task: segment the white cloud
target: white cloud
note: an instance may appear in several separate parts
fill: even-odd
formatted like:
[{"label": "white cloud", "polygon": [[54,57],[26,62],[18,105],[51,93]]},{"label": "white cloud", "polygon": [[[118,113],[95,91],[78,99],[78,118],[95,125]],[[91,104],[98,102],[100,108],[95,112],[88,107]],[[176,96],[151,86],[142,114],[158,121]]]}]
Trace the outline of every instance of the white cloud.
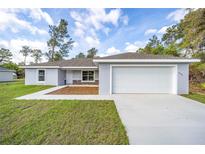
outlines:
[{"label": "white cloud", "polygon": [[53,25],[54,23],[51,17],[47,12],[43,11],[39,8],[31,8],[33,9],[29,9],[30,13],[30,17],[33,19],[38,20],[36,21],[45,20],[48,24]]},{"label": "white cloud", "polygon": [[172,25],[168,26],[164,26],[160,29],[159,29],[157,33],[162,34],[164,34],[166,32],[167,28],[171,27],[169,26],[173,26]]},{"label": "white cloud", "polygon": [[[120,9],[111,9],[110,11],[106,12],[106,10],[102,8],[100,8],[95,9],[86,9],[86,11],[80,12],[74,11],[70,12],[70,16],[73,18],[75,22],[74,35],[80,38],[81,40],[79,41],[87,43],[88,46],[95,45],[95,46],[99,44],[99,39],[97,35],[98,30],[99,31],[104,32],[107,36],[111,30],[106,24],[111,24],[114,26],[118,26],[120,19],[121,14],[122,14]],[[124,19],[127,20],[129,19]],[[80,43],[83,44],[85,43]]]},{"label": "white cloud", "polygon": [[5,9],[7,10],[1,9],[0,12],[0,31],[4,31],[8,29],[9,29],[13,32],[16,33],[23,29],[25,29],[29,31],[33,34],[38,34],[43,35],[48,34],[46,30],[38,28],[34,26],[30,23],[24,20],[18,18],[16,12],[13,10],[9,11],[11,10]]},{"label": "white cloud", "polygon": [[136,50],[138,50],[140,48],[144,47],[146,43],[147,42],[137,41],[133,43],[127,42],[125,44],[126,46],[124,50],[127,52],[136,52]]},{"label": "white cloud", "polygon": [[119,50],[114,47],[110,47],[112,48],[108,48],[106,52],[109,56],[110,55],[119,54],[120,52],[120,50]]},{"label": "white cloud", "polygon": [[111,23],[116,26],[118,25],[118,21],[121,13],[120,9],[113,9],[108,13],[106,13],[105,9],[101,8],[96,8],[94,9],[88,9],[88,15],[86,19],[85,17],[85,21],[88,25],[89,24],[95,28],[97,30],[101,29],[99,28],[104,28],[104,23]]},{"label": "white cloud", "polygon": [[115,48],[116,47],[111,47],[107,49],[105,53],[100,53],[99,56],[102,57],[112,55],[121,53],[121,51],[120,50]]},{"label": "white cloud", "polygon": [[98,38],[90,37],[92,36],[87,36],[85,39],[86,42],[88,43],[89,47],[97,47],[98,46],[100,42],[99,42]]},{"label": "white cloud", "polygon": [[168,16],[166,18],[170,20],[178,22],[182,19],[184,18],[184,16],[189,12],[185,9],[178,9],[168,14]]},{"label": "white cloud", "polygon": [[9,43],[7,41],[3,40],[1,40],[0,43],[0,48],[8,48],[9,47]]},{"label": "white cloud", "polygon": [[124,25],[128,25],[129,18],[128,17],[128,16],[122,16],[121,19]]},{"label": "white cloud", "polygon": [[167,28],[171,27],[173,25],[168,25],[170,26],[164,26],[159,29],[150,29],[146,30],[145,35],[154,34],[164,34],[166,32]]},{"label": "white cloud", "polygon": [[[37,40],[31,41],[33,40],[21,39],[13,39],[9,41],[1,40],[0,43],[0,48],[3,47],[8,49],[12,52],[13,56],[13,62],[17,63],[22,62],[24,58],[23,58],[22,54],[18,53],[20,52],[18,51],[22,49],[22,46],[26,45],[30,47],[32,48],[30,49],[41,49],[43,53],[47,52],[47,46],[46,42],[44,42]],[[28,57],[27,59],[27,63],[33,62],[34,61],[32,57]],[[46,60],[44,56],[43,62],[44,61]]]},{"label": "white cloud", "polygon": [[157,32],[157,29],[149,29],[145,31],[145,35],[153,34]]},{"label": "white cloud", "polygon": [[79,46],[78,42],[74,42],[73,45],[74,48]]},{"label": "white cloud", "polygon": [[140,48],[136,45],[134,44],[130,44],[126,46],[125,51],[130,52],[136,52],[137,48],[138,49]]}]

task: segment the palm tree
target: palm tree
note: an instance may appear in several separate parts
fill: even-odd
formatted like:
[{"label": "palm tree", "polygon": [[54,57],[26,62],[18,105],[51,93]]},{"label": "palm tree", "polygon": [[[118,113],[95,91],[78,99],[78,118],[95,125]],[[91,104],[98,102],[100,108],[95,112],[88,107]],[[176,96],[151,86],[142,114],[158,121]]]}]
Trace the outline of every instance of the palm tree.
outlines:
[{"label": "palm tree", "polygon": [[32,51],[32,55],[31,55],[34,59],[35,64],[36,63],[40,62],[43,55],[42,51],[39,49],[33,49]]},{"label": "palm tree", "polygon": [[32,51],[29,46],[22,46],[22,48],[19,52],[24,56],[24,65],[26,65],[26,59],[27,57],[31,52]]}]

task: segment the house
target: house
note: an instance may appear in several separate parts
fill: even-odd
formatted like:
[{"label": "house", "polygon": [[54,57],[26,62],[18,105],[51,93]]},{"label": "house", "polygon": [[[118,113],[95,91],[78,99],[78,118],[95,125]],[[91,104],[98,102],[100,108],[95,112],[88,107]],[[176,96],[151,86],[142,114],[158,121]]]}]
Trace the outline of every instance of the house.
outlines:
[{"label": "house", "polygon": [[14,70],[5,69],[7,68],[0,67],[0,82],[9,81],[13,81],[14,77],[12,76],[16,73],[15,72]]},{"label": "house", "polygon": [[28,85],[42,84],[49,85],[84,85],[86,84],[99,85],[99,95],[106,95],[120,93],[158,93],[181,94],[187,94],[189,91],[189,64],[193,62],[199,62],[199,59],[194,59],[177,57],[162,55],[158,55],[142,54],[129,52],[116,55],[109,56],[92,59],[87,58],[66,60],[29,65],[30,66],[24,66],[25,70],[25,84]]}]

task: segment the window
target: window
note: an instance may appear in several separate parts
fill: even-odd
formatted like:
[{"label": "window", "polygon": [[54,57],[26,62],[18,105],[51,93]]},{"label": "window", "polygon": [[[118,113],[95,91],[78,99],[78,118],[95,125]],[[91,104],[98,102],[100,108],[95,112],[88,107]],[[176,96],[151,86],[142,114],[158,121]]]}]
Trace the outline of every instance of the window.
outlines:
[{"label": "window", "polygon": [[45,70],[38,70],[38,81],[45,81]]},{"label": "window", "polygon": [[94,81],[94,71],[82,71],[82,81]]}]

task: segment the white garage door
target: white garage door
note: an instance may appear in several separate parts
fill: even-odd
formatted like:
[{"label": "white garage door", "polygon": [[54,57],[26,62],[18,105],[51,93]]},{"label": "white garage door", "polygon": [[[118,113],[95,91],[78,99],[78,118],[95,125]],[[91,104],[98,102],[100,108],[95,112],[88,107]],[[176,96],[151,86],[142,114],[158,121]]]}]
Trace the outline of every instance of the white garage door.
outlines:
[{"label": "white garage door", "polygon": [[113,67],[112,70],[112,93],[174,93],[174,89],[175,87],[173,82],[175,77],[174,74],[174,67],[151,66],[129,67],[121,66],[123,67]]}]

